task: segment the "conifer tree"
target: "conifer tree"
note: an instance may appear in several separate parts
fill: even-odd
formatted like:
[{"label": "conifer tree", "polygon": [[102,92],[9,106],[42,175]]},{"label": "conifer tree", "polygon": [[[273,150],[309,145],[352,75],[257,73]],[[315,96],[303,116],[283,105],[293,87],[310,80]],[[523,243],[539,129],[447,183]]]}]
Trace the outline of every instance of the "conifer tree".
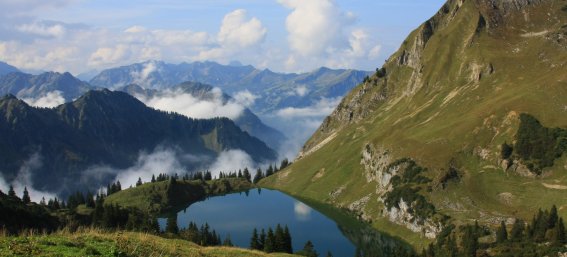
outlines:
[{"label": "conifer tree", "polygon": [[275,231],[274,238],[274,252],[286,252],[286,246],[285,242],[284,231],[280,224],[277,224]]},{"label": "conifer tree", "polygon": [[284,237],[285,245],[284,249],[286,253],[291,253],[293,252],[292,241],[291,235],[287,225],[286,225],[284,229]]},{"label": "conifer tree", "polygon": [[167,217],[166,231],[167,233],[178,234],[179,230],[177,223],[177,217],[174,215]]},{"label": "conifer tree", "polygon": [[156,181],[155,175],[152,174],[151,183],[155,183]]},{"label": "conifer tree", "polygon": [[554,228],[558,220],[558,216],[557,209],[556,205],[553,205],[550,211],[548,221],[548,229]]},{"label": "conifer tree", "polygon": [[264,244],[264,252],[269,253],[270,253],[274,252],[275,248],[275,236],[273,231],[272,228],[269,228],[268,230]]},{"label": "conifer tree", "polygon": [[22,199],[23,203],[27,204],[31,202],[31,201],[28,190],[27,191],[27,187],[24,187],[24,189]]},{"label": "conifer tree", "polygon": [[8,193],[8,196],[17,198],[17,196],[12,185],[10,185]]},{"label": "conifer tree", "polygon": [[559,219],[556,223],[554,228],[552,230],[552,235],[551,242],[555,245],[562,245],[566,243],[566,233],[564,224],[562,218],[559,218]]},{"label": "conifer tree", "polygon": [[498,229],[496,233],[496,242],[498,243],[502,243],[508,240],[508,237],[506,225],[504,221],[501,221],[500,227]]},{"label": "conifer tree", "polygon": [[139,177],[138,181],[136,183],[136,187],[141,186],[143,183],[141,179],[141,177]]},{"label": "conifer tree", "polygon": [[524,235],[525,226],[524,222],[520,219],[516,219],[511,230],[510,235],[510,240],[515,241],[517,242],[522,240]]},{"label": "conifer tree", "polygon": [[266,240],[266,234],[264,229],[262,229],[259,237],[259,249],[263,249],[262,250],[265,248]]},{"label": "conifer tree", "polygon": [[250,249],[257,250],[263,250],[260,246],[260,244],[257,230],[258,229],[254,228],[250,242]]},{"label": "conifer tree", "polygon": [[245,179],[249,182],[252,182],[251,177],[251,175],[248,169],[249,168],[245,168],[243,172],[243,175]]},{"label": "conifer tree", "polygon": [[316,251],[312,242],[311,241],[307,241],[303,248],[298,254],[309,257],[318,257],[318,253]]}]

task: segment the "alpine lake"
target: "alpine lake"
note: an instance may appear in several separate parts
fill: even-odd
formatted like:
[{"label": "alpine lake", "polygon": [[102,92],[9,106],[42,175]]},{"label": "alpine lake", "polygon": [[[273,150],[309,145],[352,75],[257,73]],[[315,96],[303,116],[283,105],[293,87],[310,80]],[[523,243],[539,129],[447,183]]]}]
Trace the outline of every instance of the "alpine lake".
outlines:
[{"label": "alpine lake", "polygon": [[328,251],[334,256],[390,256],[389,251],[398,246],[410,247],[402,241],[381,233],[374,229],[370,225],[359,221],[345,212],[326,205],[314,204],[309,204],[278,191],[258,188],[243,192],[212,197],[177,209],[178,211],[163,215],[158,221],[162,229],[166,228],[167,217],[176,216],[179,228],[186,228],[192,221],[199,227],[207,223],[211,230],[215,230],[223,240],[228,235],[235,246],[249,249],[251,236],[255,228],[260,232],[263,228],[266,232],[270,228],[275,229],[278,224],[288,227],[292,238],[293,252],[301,250],[308,240],[312,242],[320,256],[326,256]]}]

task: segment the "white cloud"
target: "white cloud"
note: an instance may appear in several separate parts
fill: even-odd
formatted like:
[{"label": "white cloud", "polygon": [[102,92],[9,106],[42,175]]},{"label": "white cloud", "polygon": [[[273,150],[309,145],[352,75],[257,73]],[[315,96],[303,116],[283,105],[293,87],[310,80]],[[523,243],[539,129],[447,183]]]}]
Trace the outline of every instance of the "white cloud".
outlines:
[{"label": "white cloud", "polygon": [[327,99],[329,98],[323,98],[316,103],[310,106],[301,108],[289,107],[282,109],[278,110],[276,113],[278,116],[286,118],[307,117],[321,117],[329,115],[336,107],[340,102],[342,98]]},{"label": "white cloud", "polygon": [[105,177],[111,176],[114,177],[114,181],[120,181],[123,188],[129,187],[130,185],[134,186],[139,178],[146,182],[150,181],[152,175],[156,175],[159,173],[164,173],[172,175],[176,173],[182,175],[186,172],[182,166],[176,153],[175,150],[158,148],[153,153],[140,153],[137,160],[133,166],[125,169],[116,169],[112,167],[104,165],[93,166],[82,172],[83,175],[81,179],[83,183],[101,183]]},{"label": "white cloud", "polygon": [[65,97],[64,99],[63,94],[61,91],[55,90],[57,91],[52,91],[42,96],[40,96],[36,98],[22,98],[23,101],[32,106],[38,107],[51,108],[56,107],[60,105],[65,103]]},{"label": "white cloud", "polygon": [[165,91],[148,99],[142,96],[135,96],[147,105],[154,108],[165,111],[171,111],[193,118],[203,119],[219,117],[226,117],[233,120],[237,119],[241,115],[245,108],[243,105],[235,101],[223,102],[221,89],[216,88],[212,90],[212,97],[209,99],[199,99],[190,94],[184,92],[180,90],[176,91]]},{"label": "white cloud", "polygon": [[333,68],[351,68],[360,62],[367,62],[375,59],[379,53],[376,42],[364,29],[353,27],[357,17],[352,13],[341,10],[333,0],[277,0],[283,6],[292,10],[286,20],[286,28],[288,32],[288,39],[291,52],[283,62],[287,70],[306,70],[305,67],[314,68],[320,66],[325,66]]},{"label": "white cloud", "polygon": [[246,107],[249,107],[253,105],[255,101],[259,96],[252,94],[249,90],[245,90],[243,91],[237,92],[233,97],[237,103],[238,103]]},{"label": "white cloud", "polygon": [[278,0],[282,5],[293,10],[286,20],[286,27],[289,33],[288,39],[292,50],[304,56],[321,55],[328,47],[336,47],[341,44],[344,27],[352,23],[352,19],[338,8],[332,0],[312,0],[308,1],[302,0]]},{"label": "white cloud", "polygon": [[130,52],[130,47],[124,44],[120,44],[115,47],[103,47],[99,48],[90,56],[89,61],[89,65],[96,67],[107,64],[115,64],[127,58]]},{"label": "white cloud", "polygon": [[17,30],[22,31],[20,32],[35,34],[40,36],[49,37],[60,37],[64,35],[66,31],[65,27],[61,24],[48,25],[46,24],[36,22],[34,23],[28,24],[24,24],[17,27]]},{"label": "white cloud", "polygon": [[249,168],[252,172],[254,169],[255,163],[247,153],[241,150],[230,150],[221,152],[219,156],[216,160],[208,169],[214,176],[218,176],[221,171],[226,173],[228,172],[232,172],[236,171],[240,169]]},{"label": "white cloud", "polygon": [[222,25],[218,34],[218,40],[220,44],[226,47],[233,47],[240,48],[253,46],[263,41],[267,33],[267,29],[263,27],[262,23],[256,18],[247,19],[247,12],[243,9],[238,9],[226,15],[223,20]]},{"label": "white cloud", "polygon": [[302,97],[308,94],[309,93],[309,89],[306,86],[302,85],[295,88],[295,94],[296,94],[301,97]]},{"label": "white cloud", "polygon": [[5,180],[0,173],[0,188],[5,194],[9,189],[9,185],[13,186],[14,190],[21,199],[25,186],[27,189],[30,197],[33,202],[39,202],[43,196],[46,199],[54,198],[57,196],[55,194],[48,192],[37,190],[33,187],[33,172],[43,166],[41,154],[35,153],[30,156],[30,158],[24,162],[18,171],[17,176],[14,180],[9,183]]},{"label": "white cloud", "polygon": [[144,64],[144,66],[142,70],[138,72],[139,71],[133,71],[131,74],[133,81],[134,84],[137,84],[143,87],[150,88],[151,86],[152,81],[149,77],[151,73],[158,71],[157,67],[155,62],[151,61]]}]

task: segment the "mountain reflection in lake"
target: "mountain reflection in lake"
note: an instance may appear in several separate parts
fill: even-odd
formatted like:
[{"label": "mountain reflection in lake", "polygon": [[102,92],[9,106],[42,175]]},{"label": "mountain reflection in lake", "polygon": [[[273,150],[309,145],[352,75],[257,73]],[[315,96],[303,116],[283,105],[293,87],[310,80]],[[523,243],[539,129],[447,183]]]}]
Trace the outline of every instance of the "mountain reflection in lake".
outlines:
[{"label": "mountain reflection in lake", "polygon": [[[384,256],[388,251],[384,251],[384,247],[390,248],[400,244],[391,238],[380,234],[371,228],[362,226],[338,226],[336,222],[305,204],[289,196],[278,191],[262,189],[255,189],[248,192],[236,193],[217,197],[213,197],[201,202],[194,203],[185,209],[177,213],[177,223],[180,228],[186,228],[190,222],[196,223],[198,227],[206,223],[224,238],[228,235],[236,246],[248,248],[250,244],[250,239],[254,228],[261,229],[275,228],[277,224],[287,225],[292,236],[293,250],[296,251],[302,249],[307,240],[311,240],[319,254],[324,257],[329,250],[335,256],[351,256],[355,255],[357,245],[365,248],[366,256]],[[161,229],[166,227],[166,219],[159,219]]]}]

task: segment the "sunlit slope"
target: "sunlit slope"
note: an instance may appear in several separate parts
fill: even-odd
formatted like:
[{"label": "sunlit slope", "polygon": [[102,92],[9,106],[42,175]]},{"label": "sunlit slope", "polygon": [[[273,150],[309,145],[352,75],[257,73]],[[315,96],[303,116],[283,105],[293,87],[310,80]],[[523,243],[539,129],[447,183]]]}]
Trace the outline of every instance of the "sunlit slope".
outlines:
[{"label": "sunlit slope", "polygon": [[[468,0],[455,1],[451,0],[432,18],[409,35],[400,48],[379,71],[352,91],[326,120],[306,144],[298,160],[290,167],[274,176],[262,181],[263,185],[353,210],[362,217],[395,234],[408,233],[383,221],[388,220],[420,233],[431,236],[438,233],[443,224],[476,221],[494,223],[507,217],[518,216],[529,219],[537,208],[548,208],[552,204],[557,204],[563,217],[567,217],[567,189],[566,158],[557,159],[553,167],[544,169],[543,176],[533,177],[523,169],[502,169],[501,146],[504,142],[513,143],[518,129],[520,113],[527,113],[538,119],[543,126],[567,128],[567,0],[538,1],[518,0],[506,1]],[[399,185],[413,189],[435,208],[435,212],[418,216],[411,211],[419,208],[411,203],[408,209],[391,216],[392,208],[384,208],[384,202]],[[425,170],[419,174],[431,181],[417,180],[395,184],[390,180],[394,175],[402,176],[409,162],[394,162],[408,157]]]}]

